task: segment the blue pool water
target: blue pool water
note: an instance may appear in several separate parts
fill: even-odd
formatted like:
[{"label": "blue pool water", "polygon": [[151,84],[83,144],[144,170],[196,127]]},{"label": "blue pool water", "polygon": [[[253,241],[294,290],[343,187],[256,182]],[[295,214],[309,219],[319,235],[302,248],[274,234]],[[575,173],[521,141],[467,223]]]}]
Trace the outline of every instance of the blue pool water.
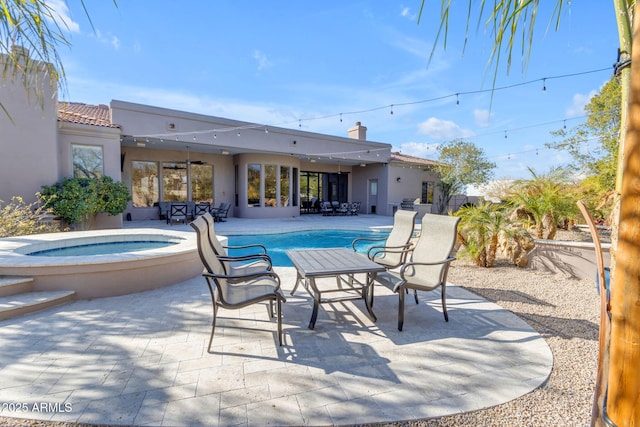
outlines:
[{"label": "blue pool water", "polygon": [[161,248],[175,244],[174,242],[160,241],[128,241],[126,242],[111,242],[80,245],[44,250],[30,253],[27,255],[36,256],[48,256],[52,257],[63,256],[79,256],[100,255],[140,251]]},{"label": "blue pool water", "polygon": [[[270,234],[246,235],[228,235],[229,246],[252,244],[258,243],[264,245],[275,266],[293,266],[284,250],[293,249],[326,248],[339,247],[352,248],[351,244],[354,239],[366,237],[375,238],[384,238],[388,237],[388,231],[350,230],[311,230],[304,231]],[[365,253],[370,247],[381,243],[369,242],[357,245],[358,252]],[[231,250],[229,255],[239,255],[249,253],[255,253],[255,251],[239,250]]]}]

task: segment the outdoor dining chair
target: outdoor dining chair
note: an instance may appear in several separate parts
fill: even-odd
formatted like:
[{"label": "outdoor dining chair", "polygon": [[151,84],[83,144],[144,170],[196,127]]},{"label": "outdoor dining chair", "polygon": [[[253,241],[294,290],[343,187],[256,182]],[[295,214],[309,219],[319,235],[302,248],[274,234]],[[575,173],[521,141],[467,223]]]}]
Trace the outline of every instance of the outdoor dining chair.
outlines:
[{"label": "outdoor dining chair", "polygon": [[169,211],[169,214],[167,218],[167,222],[172,226],[174,221],[181,221],[186,224],[188,211],[186,203],[171,203]]},{"label": "outdoor dining chair", "polygon": [[357,252],[357,245],[366,242],[379,242],[383,244],[372,246],[367,252],[367,256],[373,261],[383,266],[388,269],[392,269],[402,265],[411,249],[411,239],[413,235],[415,224],[416,211],[399,210],[395,213],[393,226],[391,231],[386,238],[358,238],[352,241],[352,249]]},{"label": "outdoor dining chair", "polygon": [[399,295],[398,308],[398,330],[402,332],[404,320],[404,307],[405,295],[410,288],[414,291],[415,304],[419,303],[417,291],[432,291],[440,288],[443,314],[448,323],[448,315],[446,305],[446,282],[450,263],[456,259],[451,254],[457,238],[457,228],[460,218],[453,216],[425,214],[421,223],[421,234],[414,246],[408,261],[403,264],[398,272],[390,271],[378,274],[376,281],[390,288]]},{"label": "outdoor dining chair", "polygon": [[[272,270],[272,261],[264,245],[258,244],[227,246],[222,245],[218,239],[215,230],[214,219],[211,214],[207,213],[202,216],[208,228],[208,237],[212,248],[218,258],[222,263],[225,273],[233,276],[251,273],[255,273]],[[243,255],[233,256],[229,255],[228,249],[237,250],[244,250],[248,249],[253,250],[254,253]]]},{"label": "outdoor dining chair", "polygon": [[204,213],[209,213],[211,209],[211,206],[209,202],[200,202],[194,205],[194,218],[206,214]]},{"label": "outdoor dining chair", "polygon": [[277,317],[277,329],[279,345],[283,345],[282,322],[282,304],[286,299],[280,290],[280,277],[273,271],[232,275],[225,272],[223,265],[216,255],[210,243],[209,228],[202,215],[190,223],[197,235],[198,252],[205,269],[203,276],[206,280],[211,296],[213,312],[212,328],[208,348],[210,353],[216,325],[217,312],[219,307],[227,309],[240,309],[250,305],[265,301],[269,301],[269,315]]}]

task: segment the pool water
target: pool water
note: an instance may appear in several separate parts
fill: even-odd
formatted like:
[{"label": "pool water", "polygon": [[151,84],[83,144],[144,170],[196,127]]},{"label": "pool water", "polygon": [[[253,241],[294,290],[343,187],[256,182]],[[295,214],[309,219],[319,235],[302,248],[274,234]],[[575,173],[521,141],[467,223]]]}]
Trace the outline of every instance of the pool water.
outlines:
[{"label": "pool water", "polygon": [[[352,241],[357,238],[377,238],[386,239],[389,231],[349,230],[310,230],[304,231],[268,234],[248,235],[227,235],[229,246],[253,244],[259,243],[265,246],[274,266],[293,266],[285,252],[289,249],[303,249],[320,248],[343,247],[351,249]],[[364,254],[370,247],[381,244],[383,242],[367,242],[358,244],[357,251]],[[255,250],[230,250],[229,255],[241,255],[255,252]]]},{"label": "pool water", "polygon": [[48,256],[52,257],[63,256],[79,256],[102,255],[156,249],[166,247],[175,244],[175,242],[163,241],[127,241],[125,242],[109,242],[71,246],[44,250],[30,253],[27,255],[36,256]]}]

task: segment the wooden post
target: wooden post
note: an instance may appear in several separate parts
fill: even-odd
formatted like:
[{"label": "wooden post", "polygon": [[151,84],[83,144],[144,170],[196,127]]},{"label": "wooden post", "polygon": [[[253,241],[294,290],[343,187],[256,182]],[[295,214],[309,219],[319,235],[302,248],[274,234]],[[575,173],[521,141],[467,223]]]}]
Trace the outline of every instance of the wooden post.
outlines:
[{"label": "wooden post", "polygon": [[618,427],[638,425],[640,418],[640,254],[640,5],[636,4],[634,13],[632,61],[627,122],[622,161],[621,176],[621,192],[617,247],[615,251],[615,269],[612,276],[611,297],[611,311],[612,315],[608,378],[607,415]]}]

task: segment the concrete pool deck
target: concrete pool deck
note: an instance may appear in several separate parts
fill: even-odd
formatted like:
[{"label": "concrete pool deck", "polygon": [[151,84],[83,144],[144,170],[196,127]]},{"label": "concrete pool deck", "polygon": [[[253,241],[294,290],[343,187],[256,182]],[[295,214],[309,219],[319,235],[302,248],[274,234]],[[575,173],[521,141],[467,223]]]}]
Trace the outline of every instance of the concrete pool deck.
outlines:
[{"label": "concrete pool deck", "polygon": [[[420,306],[407,299],[404,332],[396,330],[397,296],[382,287],[377,287],[374,309],[379,321],[371,323],[361,300],[323,305],[314,330],[307,329],[312,304],[309,296],[301,289],[289,297],[295,278],[293,267],[276,267],[288,300],[283,307],[284,347],[277,346],[276,323],[268,317],[267,305],[259,304],[237,311],[220,310],[212,355],[206,351],[210,330],[211,302],[204,280],[200,276],[168,287],[124,296],[78,301],[50,310],[0,322],[0,416],[102,424],[148,425],[331,425],[373,423],[429,418],[476,410],[509,401],[545,384],[553,365],[552,352],[539,334],[515,315],[455,285],[448,286],[449,323],[443,321],[438,293],[420,293]],[[363,215],[356,217],[305,216],[283,220],[245,220],[233,218],[215,225],[218,234],[235,234],[249,229],[282,231],[307,225],[321,228],[362,227],[391,224],[393,218]],[[165,227],[164,221],[127,222],[126,227]],[[172,229],[190,229],[189,225],[172,225]]]}]

